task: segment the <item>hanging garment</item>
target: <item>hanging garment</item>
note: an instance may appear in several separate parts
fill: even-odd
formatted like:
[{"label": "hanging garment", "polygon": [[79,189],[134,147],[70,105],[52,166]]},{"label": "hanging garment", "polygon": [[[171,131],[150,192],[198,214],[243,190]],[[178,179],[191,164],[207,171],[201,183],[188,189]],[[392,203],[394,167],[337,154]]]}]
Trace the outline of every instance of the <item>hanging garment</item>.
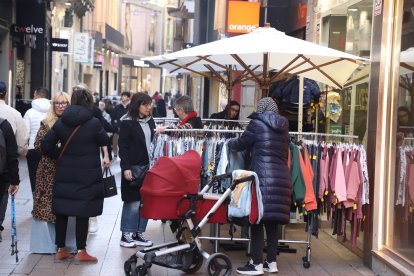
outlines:
[{"label": "hanging garment", "polygon": [[[305,192],[304,201],[306,210],[309,211],[316,210],[317,208],[317,204],[315,195],[312,183],[313,183],[314,174],[312,168],[309,157],[307,149],[303,145],[302,150],[298,150],[299,157],[299,161],[305,186]],[[303,154],[302,156],[302,152],[303,150]]]},{"label": "hanging garment", "polygon": [[302,173],[300,164],[299,153],[298,147],[295,144],[291,143],[290,146],[290,150],[292,159],[291,170],[291,174],[293,190],[293,197],[294,203],[295,201],[297,205],[301,205],[305,197],[306,188],[304,179]]}]

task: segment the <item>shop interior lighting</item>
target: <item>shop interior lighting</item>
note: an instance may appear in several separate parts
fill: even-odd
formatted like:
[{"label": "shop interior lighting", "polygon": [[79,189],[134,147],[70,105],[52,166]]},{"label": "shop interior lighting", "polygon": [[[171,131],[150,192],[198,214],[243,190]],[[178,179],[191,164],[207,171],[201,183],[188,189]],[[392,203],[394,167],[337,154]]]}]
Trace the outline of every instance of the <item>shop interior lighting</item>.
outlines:
[{"label": "shop interior lighting", "polygon": [[355,12],[359,10],[356,8],[349,8],[348,11]]},{"label": "shop interior lighting", "polygon": [[71,3],[69,2],[65,2],[66,7],[67,6],[71,6]]}]

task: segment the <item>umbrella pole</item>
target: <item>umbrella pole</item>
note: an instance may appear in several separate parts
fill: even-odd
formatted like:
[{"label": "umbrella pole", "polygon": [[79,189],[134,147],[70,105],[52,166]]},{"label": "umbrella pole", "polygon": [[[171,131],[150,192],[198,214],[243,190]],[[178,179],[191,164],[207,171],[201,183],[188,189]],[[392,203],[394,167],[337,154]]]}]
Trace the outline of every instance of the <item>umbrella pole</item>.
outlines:
[{"label": "umbrella pole", "polygon": [[304,78],[303,76],[299,76],[299,101],[298,120],[298,132],[301,133],[303,128],[303,103],[304,85]]},{"label": "umbrella pole", "polygon": [[269,92],[270,81],[268,69],[268,61],[269,53],[264,53],[263,58],[263,80],[261,84],[262,94],[262,98],[267,97]]},{"label": "umbrella pole", "polygon": [[234,83],[232,77],[233,79],[232,73],[231,66],[228,66],[227,71],[227,82],[226,87],[228,95],[228,105],[232,99],[232,91]]}]

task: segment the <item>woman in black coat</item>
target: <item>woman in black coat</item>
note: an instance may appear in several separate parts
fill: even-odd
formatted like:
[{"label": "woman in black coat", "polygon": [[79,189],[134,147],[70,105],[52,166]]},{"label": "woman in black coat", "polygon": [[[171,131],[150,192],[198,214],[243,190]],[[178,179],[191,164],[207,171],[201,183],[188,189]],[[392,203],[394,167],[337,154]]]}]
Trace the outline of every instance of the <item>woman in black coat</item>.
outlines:
[{"label": "woman in black coat", "polygon": [[[238,268],[237,272],[241,274],[256,275],[263,274],[263,270],[269,272],[277,272],[276,256],[277,236],[278,224],[285,224],[289,222],[292,187],[290,174],[287,163],[289,145],[288,120],[277,113],[277,107],[272,98],[264,98],[259,101],[259,105],[256,112],[251,114],[248,118],[252,119],[241,137],[231,140],[228,145],[230,149],[240,151],[248,149],[251,153],[251,170],[257,173],[259,179],[261,192],[263,198],[264,214],[260,224],[251,225],[251,249],[252,261],[248,263],[245,267]],[[267,239],[267,259],[263,265],[262,256],[264,244],[264,238],[263,225],[265,226]]]},{"label": "woman in black coat", "polygon": [[102,172],[100,154],[100,147],[104,147],[104,156],[103,165],[108,168],[110,164],[106,145],[108,144],[109,138],[98,119],[93,117],[93,97],[85,88],[75,87],[71,97],[71,106],[65,109],[61,117],[46,134],[41,143],[42,153],[56,159],[76,127],[81,126],[74,134],[61,158],[58,162],[52,198],[52,210],[56,217],[56,242],[58,250],[54,260],[61,261],[73,258],[67,251],[65,245],[68,216],[76,216],[76,241],[78,253],[75,259],[78,262],[86,262],[97,263],[97,258],[91,256],[85,251],[88,231],[88,223],[89,217],[94,217],[102,214],[104,197],[104,188],[102,182]]},{"label": "woman in black coat", "polygon": [[122,172],[121,189],[121,195],[124,202],[122,211],[120,228],[122,235],[120,245],[124,247],[147,246],[151,246],[152,242],[146,239],[142,233],[145,232],[148,220],[140,217],[139,213],[140,203],[140,194],[138,188],[130,186],[130,182],[133,180],[131,166],[136,165],[144,166],[149,164],[149,156],[148,152],[152,141],[154,137],[155,122],[151,116],[152,102],[151,97],[144,93],[137,93],[132,96],[128,109],[128,113],[121,118],[120,130],[118,143],[119,147],[120,164]]}]

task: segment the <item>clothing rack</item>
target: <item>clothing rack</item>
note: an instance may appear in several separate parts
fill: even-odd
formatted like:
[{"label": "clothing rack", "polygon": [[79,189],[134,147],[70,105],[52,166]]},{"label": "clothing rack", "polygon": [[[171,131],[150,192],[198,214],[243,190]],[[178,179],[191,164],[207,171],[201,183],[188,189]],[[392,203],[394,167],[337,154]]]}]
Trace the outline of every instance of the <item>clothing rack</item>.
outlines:
[{"label": "clothing rack", "polygon": [[164,132],[209,132],[216,133],[218,132],[223,133],[242,133],[245,131],[243,130],[234,130],[216,129],[165,129]]},{"label": "clothing rack", "polygon": [[332,137],[345,138],[354,139],[358,139],[359,137],[355,135],[351,135],[333,134],[317,133],[311,132],[289,132],[289,134],[297,135],[310,136],[321,136]]},{"label": "clothing rack", "polygon": [[333,134],[318,133],[308,132],[289,132],[290,135],[305,136],[314,136],[331,137],[341,138],[348,139],[353,139],[358,140],[359,138],[359,137],[355,135],[351,135]]},{"label": "clothing rack", "polygon": [[[218,133],[216,132],[225,133],[242,133],[245,131],[243,130],[233,130],[213,129],[165,129],[164,132],[209,132]],[[349,139],[359,139],[359,137],[355,135],[351,135],[331,134],[318,133],[304,132],[289,132],[289,135],[306,136],[314,136],[333,137]],[[410,138],[403,138],[406,139],[410,139]],[[414,138],[411,138],[413,141],[414,139]]]},{"label": "clothing rack", "polygon": [[[230,122],[243,124],[247,124],[251,121],[245,120],[236,120],[218,119],[214,119],[202,118],[201,120],[204,122]],[[153,118],[155,122],[156,121],[178,121],[179,119],[179,118],[161,117],[156,117],[158,118]]]}]

